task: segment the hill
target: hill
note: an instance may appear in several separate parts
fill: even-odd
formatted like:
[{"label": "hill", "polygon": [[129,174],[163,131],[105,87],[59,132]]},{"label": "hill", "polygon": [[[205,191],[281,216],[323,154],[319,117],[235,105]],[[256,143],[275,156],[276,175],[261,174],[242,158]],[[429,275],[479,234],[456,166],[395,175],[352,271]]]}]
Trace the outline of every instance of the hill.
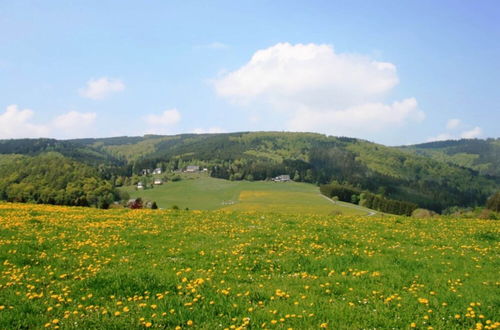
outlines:
[{"label": "hill", "polygon": [[[209,168],[212,177],[236,181],[245,180],[250,181],[265,180],[281,174],[289,174],[294,181],[321,184],[333,182],[348,185],[392,199],[413,202],[422,207],[440,211],[447,207],[484,205],[486,199],[500,188],[500,176],[496,176],[494,170],[480,171],[479,167],[467,167],[424,153],[392,148],[362,140],[342,137],[334,137],[311,133],[262,132],[242,132],[223,134],[186,134],[171,136],[148,135],[143,137],[122,137],[58,141],[49,139],[27,140],[0,140],[0,154],[21,153],[27,155],[36,155],[49,151],[56,151],[73,160],[93,166],[102,178],[120,186],[125,181],[136,182],[143,169],[159,167],[168,172],[182,169],[189,165],[198,165]],[[494,153],[485,153],[481,159],[494,159]],[[479,147],[478,154],[484,154]]]},{"label": "hill", "polygon": [[320,194],[318,187],[312,184],[291,182],[279,183],[268,181],[231,181],[214,178],[201,174],[185,174],[182,180],[156,186],[152,189],[139,190],[132,186],[121,188],[133,198],[141,197],[143,200],[156,201],[160,208],[170,208],[175,205],[181,209],[209,210],[254,211],[264,211],[285,214],[349,214],[364,215],[372,213],[371,210],[350,204],[338,202],[334,203]]},{"label": "hill", "polygon": [[468,139],[441,141],[427,143],[401,147],[399,149],[405,151],[411,152],[418,155],[428,156],[436,160],[450,163],[475,170],[482,174],[491,176],[500,177],[500,138],[495,139],[488,139],[484,140],[478,139]]},{"label": "hill", "polygon": [[12,155],[0,155],[0,199],[15,202],[24,202],[67,205],[92,206],[107,208],[112,202],[118,198],[116,191],[111,183],[100,178],[96,169],[63,156],[54,152],[40,154],[36,156]]}]

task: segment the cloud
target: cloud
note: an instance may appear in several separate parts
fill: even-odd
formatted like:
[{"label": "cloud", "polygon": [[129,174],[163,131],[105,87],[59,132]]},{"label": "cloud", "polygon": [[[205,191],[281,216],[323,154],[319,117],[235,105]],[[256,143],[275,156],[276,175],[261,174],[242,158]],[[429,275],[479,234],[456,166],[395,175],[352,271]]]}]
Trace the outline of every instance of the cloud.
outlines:
[{"label": "cloud", "polygon": [[235,71],[224,73],[213,82],[216,93],[236,105],[262,109],[261,113],[264,118],[267,111],[272,111],[281,115],[287,124],[289,129],[312,130],[338,134],[340,130],[344,130],[344,134],[366,130],[380,130],[394,124],[400,125],[412,121],[420,121],[425,117],[424,113],[418,109],[416,98],[410,98],[384,105],[384,99],[399,82],[396,67],[392,63],[376,61],[367,56],[344,53],[336,53],[331,45],[279,43],[269,48],[257,51],[247,63]]},{"label": "cloud", "polygon": [[4,113],[0,114],[0,138],[4,139],[13,138],[21,138],[44,137],[48,136],[49,128],[43,125],[38,125],[31,122],[32,118],[34,115],[34,111],[30,109],[19,109],[17,105],[8,105]]},{"label": "cloud", "polygon": [[447,130],[451,130],[456,128],[460,126],[461,122],[461,120],[459,119],[451,119],[447,121],[446,128]]},{"label": "cloud", "polygon": [[479,138],[482,134],[482,129],[477,126],[469,130],[464,131],[460,134],[449,132],[454,130],[455,130],[462,125],[461,119],[449,119],[446,124],[446,129],[448,132],[442,133],[434,137],[429,138],[427,141],[430,142],[434,141],[453,140],[457,140],[461,138],[468,139]]},{"label": "cloud", "polygon": [[55,118],[53,122],[54,127],[62,129],[73,129],[79,126],[87,126],[95,122],[96,117],[96,113],[82,113],[74,111],[69,111],[71,112],[66,113]]},{"label": "cloud", "polygon": [[207,129],[199,128],[197,128],[193,130],[193,133],[198,134],[205,134],[226,133],[224,132],[226,131],[219,127],[211,127]]},{"label": "cloud", "polygon": [[394,102],[389,105],[381,103],[368,103],[355,106],[343,110],[335,111],[318,111],[307,109],[299,110],[292,118],[289,122],[289,126],[292,130],[303,131],[309,131],[317,129],[327,132],[330,127],[335,127],[335,134],[340,135],[347,135],[351,133],[360,134],[367,132],[375,132],[387,127],[391,127],[404,125],[407,121],[421,121],[425,118],[425,114],[418,109],[417,101],[413,98],[409,98],[399,102]]},{"label": "cloud", "polygon": [[479,127],[477,126],[472,129],[461,133],[460,137],[466,139],[471,139],[480,137],[482,134],[482,129]]},{"label": "cloud", "polygon": [[55,137],[62,138],[77,137],[85,132],[94,122],[96,118],[96,113],[83,113],[72,111],[61,115],[43,124],[36,124],[32,122],[35,112],[30,109],[25,109],[21,110],[17,105],[9,105],[3,114],[0,114],[0,138],[26,138]]},{"label": "cloud", "polygon": [[144,119],[149,125],[154,126],[171,126],[176,124],[181,121],[181,116],[180,112],[176,109],[175,108],[173,109],[165,110],[164,112],[159,115],[151,114],[146,116]]},{"label": "cloud", "polygon": [[434,137],[429,138],[428,137],[427,142],[442,141],[455,139],[456,138],[452,135],[448,133],[441,133]]},{"label": "cloud", "polygon": [[52,122],[52,127],[55,135],[59,137],[69,138],[82,137],[93,125],[97,116],[96,113],[83,113],[75,111],[71,111],[55,118]]},{"label": "cloud", "polygon": [[86,87],[79,90],[81,96],[85,97],[90,99],[97,100],[103,99],[110,95],[110,94],[123,91],[125,87],[124,83],[118,79],[104,77],[96,79],[90,79],[87,83]]}]

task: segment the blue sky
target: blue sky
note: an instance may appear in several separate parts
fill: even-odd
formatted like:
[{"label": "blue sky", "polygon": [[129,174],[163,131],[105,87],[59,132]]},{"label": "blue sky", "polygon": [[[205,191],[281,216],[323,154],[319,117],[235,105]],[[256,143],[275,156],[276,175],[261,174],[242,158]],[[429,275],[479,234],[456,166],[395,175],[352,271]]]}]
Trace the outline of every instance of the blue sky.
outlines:
[{"label": "blue sky", "polygon": [[0,1],[0,138],[37,137],[41,136],[63,138],[201,132],[257,131],[262,130],[311,131],[334,135],[352,136],[391,145],[425,142],[430,140],[466,137],[498,137],[500,116],[500,4],[496,1],[146,1]]}]

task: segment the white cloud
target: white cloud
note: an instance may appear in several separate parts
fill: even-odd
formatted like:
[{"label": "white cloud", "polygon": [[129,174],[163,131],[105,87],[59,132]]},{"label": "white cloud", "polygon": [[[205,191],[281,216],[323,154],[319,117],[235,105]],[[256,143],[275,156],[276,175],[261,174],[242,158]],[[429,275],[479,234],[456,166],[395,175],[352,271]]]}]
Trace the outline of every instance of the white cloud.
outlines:
[{"label": "white cloud", "polygon": [[65,138],[81,136],[94,122],[96,117],[96,113],[80,113],[75,111],[71,111],[46,122],[45,124],[36,124],[31,121],[35,114],[33,110],[27,109],[20,110],[17,105],[9,105],[4,113],[0,115],[0,138],[28,138],[51,137]]},{"label": "white cloud", "polygon": [[180,112],[176,109],[175,108],[173,109],[165,110],[164,112],[159,115],[151,114],[146,116],[144,119],[149,125],[154,126],[171,126],[176,124],[181,121],[181,116]]},{"label": "white cloud", "polygon": [[421,121],[425,118],[425,114],[418,109],[417,101],[413,98],[409,98],[399,102],[395,102],[389,105],[381,103],[365,103],[342,110],[335,111],[317,111],[308,109],[304,109],[297,111],[289,122],[289,126],[292,130],[305,131],[309,131],[318,129],[322,131],[327,131],[331,128],[335,128],[333,132],[337,135],[344,135],[355,134],[362,135],[367,132],[374,132],[379,131],[385,127],[401,126],[410,121]]},{"label": "white cloud", "polygon": [[92,79],[88,81],[86,87],[79,90],[81,96],[95,100],[103,99],[113,93],[124,91],[125,87],[124,83],[120,80],[106,77],[102,77],[97,79]]},{"label": "white cloud", "polygon": [[210,134],[221,133],[226,133],[224,132],[226,131],[219,127],[211,127],[207,129],[199,128],[197,128],[193,130],[193,133],[198,134],[206,134],[206,133]]},{"label": "white cloud", "polygon": [[17,105],[8,105],[5,112],[0,114],[0,138],[6,139],[9,138],[23,138],[44,137],[48,136],[49,130],[47,126],[32,123],[31,121],[35,111],[28,109],[19,109]]},{"label": "white cloud", "polygon": [[57,137],[64,138],[72,138],[83,137],[86,132],[91,128],[92,128],[94,123],[97,116],[96,113],[83,113],[74,111],[70,111],[55,118],[52,122],[52,126],[54,133]]},{"label": "white cloud", "polygon": [[482,133],[482,129],[479,127],[477,126],[472,129],[467,131],[462,132],[460,136],[462,138],[469,139],[478,138]]},{"label": "white cloud", "polygon": [[71,111],[67,113],[59,116],[54,119],[53,123],[54,127],[62,129],[73,129],[79,126],[87,126],[93,124],[96,118],[96,113],[82,113],[74,111]]},{"label": "white cloud", "polygon": [[[429,138],[427,141],[430,142],[434,141],[453,140],[457,140],[461,138],[466,139],[471,139],[480,137],[482,134],[482,129],[477,126],[472,129],[464,131],[458,135],[457,134],[453,134],[449,132],[442,133],[434,137]],[[446,129],[449,131],[457,128],[463,123],[458,119],[450,119],[446,125]]]},{"label": "white cloud", "polygon": [[379,130],[395,124],[400,125],[412,121],[421,121],[424,117],[424,113],[418,109],[417,102],[413,97],[387,105],[383,103],[385,97],[399,83],[396,68],[392,63],[376,61],[366,56],[351,54],[336,53],[331,45],[279,43],[269,48],[257,51],[252,57],[250,61],[235,71],[223,74],[213,82],[217,94],[235,104],[262,109],[261,116],[266,118],[266,111],[273,111],[280,114],[288,124],[288,129],[321,131],[326,133],[343,134],[347,135],[366,130]]},{"label": "white cloud", "polygon": [[427,142],[442,141],[455,139],[454,136],[448,133],[444,133],[440,134],[436,135],[438,136],[432,137],[427,139]]},{"label": "white cloud", "polygon": [[446,125],[446,129],[448,130],[452,130],[460,126],[461,122],[461,120],[459,119],[449,119]]}]

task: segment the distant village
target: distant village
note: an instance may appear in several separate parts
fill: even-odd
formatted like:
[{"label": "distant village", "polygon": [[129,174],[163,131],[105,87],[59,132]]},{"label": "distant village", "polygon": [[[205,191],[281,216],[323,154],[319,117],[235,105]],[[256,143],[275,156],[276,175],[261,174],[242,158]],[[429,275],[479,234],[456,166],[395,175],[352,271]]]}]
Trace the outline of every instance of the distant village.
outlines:
[{"label": "distant village", "polygon": [[[194,165],[189,165],[183,170],[172,171],[175,173],[208,173],[208,168],[201,168],[200,166]],[[153,176],[157,175],[161,175],[163,172],[161,168],[157,168],[153,169],[142,169],[140,173],[144,176],[153,175]],[[162,185],[164,181],[160,178],[156,177],[153,181],[153,185]],[[137,183],[137,189],[144,189],[145,187],[144,183],[141,181]]]},{"label": "distant village", "polygon": [[[185,169],[173,171],[173,173],[208,173],[208,168],[204,167],[202,168],[197,165],[189,165],[184,168]],[[157,168],[153,169],[141,169],[141,175],[146,176],[152,175],[154,176],[163,174],[162,168]],[[270,180],[276,182],[288,182],[292,181],[289,175],[284,174],[275,177]],[[161,185],[164,183],[161,178],[155,177],[153,181],[153,185]],[[145,189],[145,185],[142,181],[138,181],[136,188],[139,189]]]}]

